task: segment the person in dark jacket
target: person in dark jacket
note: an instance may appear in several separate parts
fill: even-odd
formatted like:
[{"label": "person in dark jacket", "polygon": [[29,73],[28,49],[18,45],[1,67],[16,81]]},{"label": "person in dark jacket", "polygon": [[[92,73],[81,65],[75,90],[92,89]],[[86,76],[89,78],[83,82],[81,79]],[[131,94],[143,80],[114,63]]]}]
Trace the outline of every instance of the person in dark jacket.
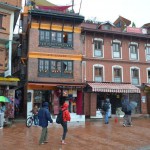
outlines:
[{"label": "person in dark jacket", "polygon": [[131,112],[132,114],[131,107],[130,106],[128,97],[124,95],[122,98],[122,103],[121,101],[122,105],[122,111],[125,113],[124,118],[123,125],[124,127],[128,126],[132,126],[131,117]]},{"label": "person in dark jacket", "polygon": [[125,127],[128,126],[132,126],[131,117],[131,112],[132,114],[131,110],[123,112],[125,113],[123,126]]},{"label": "person in dark jacket", "polygon": [[48,121],[51,123],[53,123],[53,120],[51,119],[51,115],[49,111],[48,102],[44,102],[43,105],[42,109],[41,107],[38,113],[39,125],[40,126],[42,127],[41,138],[40,136],[39,144],[43,144],[48,142],[47,139],[47,135],[48,131],[47,127],[48,125]]}]

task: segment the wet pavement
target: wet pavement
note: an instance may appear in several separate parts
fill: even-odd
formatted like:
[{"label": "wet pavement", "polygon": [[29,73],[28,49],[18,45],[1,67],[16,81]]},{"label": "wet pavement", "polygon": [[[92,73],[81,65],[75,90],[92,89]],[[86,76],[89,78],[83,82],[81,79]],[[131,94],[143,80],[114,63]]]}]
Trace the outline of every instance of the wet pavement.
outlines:
[{"label": "wet pavement", "polygon": [[24,122],[15,123],[10,127],[6,127],[0,130],[0,150],[150,150],[150,119],[146,119],[144,118],[140,119],[134,118],[132,127],[122,127],[123,120],[121,119],[116,122],[112,118],[109,124],[104,124],[103,120],[96,119],[89,121],[84,122],[86,123],[80,122],[68,123],[68,130],[69,130],[67,135],[66,140],[67,145],[60,145],[60,137],[62,133],[62,129],[61,125],[55,124],[57,123],[50,124],[48,129],[49,135],[48,140],[50,142],[43,145],[38,145],[38,141],[41,133],[41,127],[32,126],[30,129],[26,127]]}]

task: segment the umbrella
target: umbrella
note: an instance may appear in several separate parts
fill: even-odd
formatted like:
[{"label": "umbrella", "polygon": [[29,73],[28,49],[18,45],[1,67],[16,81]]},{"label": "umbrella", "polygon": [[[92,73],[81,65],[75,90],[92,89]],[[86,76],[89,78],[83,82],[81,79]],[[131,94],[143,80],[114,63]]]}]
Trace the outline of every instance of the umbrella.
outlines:
[{"label": "umbrella", "polygon": [[131,108],[131,110],[135,109],[137,106],[137,102],[133,101],[132,100],[129,104]]},{"label": "umbrella", "polygon": [[12,101],[8,98],[4,96],[0,96],[0,102],[10,102]]}]

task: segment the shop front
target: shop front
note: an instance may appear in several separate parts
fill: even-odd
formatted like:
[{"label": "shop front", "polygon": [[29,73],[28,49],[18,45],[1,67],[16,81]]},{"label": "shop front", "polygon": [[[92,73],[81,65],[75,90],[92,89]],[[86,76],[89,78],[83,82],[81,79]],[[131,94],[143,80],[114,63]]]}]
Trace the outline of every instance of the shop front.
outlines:
[{"label": "shop front", "polygon": [[59,112],[60,104],[60,97],[64,97],[66,102],[69,104],[69,111],[71,114],[71,121],[85,121],[85,115],[83,115],[83,91],[82,93],[83,85],[81,84],[60,84],[48,83],[50,84],[42,83],[28,83],[27,90],[27,116],[32,114],[31,113],[30,111],[31,111],[34,105],[37,105],[39,108],[42,107],[43,102],[46,101],[49,103],[49,109],[52,115],[52,117],[55,123],[55,121],[56,117]]},{"label": "shop front", "polygon": [[150,113],[150,84],[143,84],[144,90],[143,88],[143,93],[141,98],[143,109],[143,113],[148,114],[149,117]]},{"label": "shop front", "polygon": [[2,103],[3,107],[4,105],[6,109],[5,110],[5,120],[7,123],[9,119],[14,119],[15,117],[15,89],[18,85],[18,83],[20,80],[19,78],[5,77],[0,77],[0,96],[6,96],[4,97],[8,98],[9,102],[5,103],[6,102]]},{"label": "shop front", "polygon": [[89,108],[88,110],[87,106],[85,109],[86,115],[90,117],[91,118],[103,118],[102,112],[102,108],[103,104],[106,99],[106,98],[110,100],[110,104],[111,104],[109,116],[116,115],[116,111],[120,111],[120,115],[118,116],[122,117],[121,106],[122,108],[121,102],[123,97],[126,96],[129,101],[134,101],[138,104],[137,105],[136,109],[131,113],[136,114],[140,114],[141,112],[141,102],[140,89],[130,84],[126,84],[106,83],[88,83],[87,88],[86,86],[85,98],[84,103],[86,102],[90,104],[86,104]]}]

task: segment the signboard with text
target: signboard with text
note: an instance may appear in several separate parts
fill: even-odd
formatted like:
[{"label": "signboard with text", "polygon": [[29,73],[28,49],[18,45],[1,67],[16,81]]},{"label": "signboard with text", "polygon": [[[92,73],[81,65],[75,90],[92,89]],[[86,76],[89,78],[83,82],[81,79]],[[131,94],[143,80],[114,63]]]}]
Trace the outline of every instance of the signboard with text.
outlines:
[{"label": "signboard with text", "polygon": [[127,27],[126,30],[126,32],[129,32],[141,34],[147,34],[147,29],[143,28],[139,28],[131,27]]}]

